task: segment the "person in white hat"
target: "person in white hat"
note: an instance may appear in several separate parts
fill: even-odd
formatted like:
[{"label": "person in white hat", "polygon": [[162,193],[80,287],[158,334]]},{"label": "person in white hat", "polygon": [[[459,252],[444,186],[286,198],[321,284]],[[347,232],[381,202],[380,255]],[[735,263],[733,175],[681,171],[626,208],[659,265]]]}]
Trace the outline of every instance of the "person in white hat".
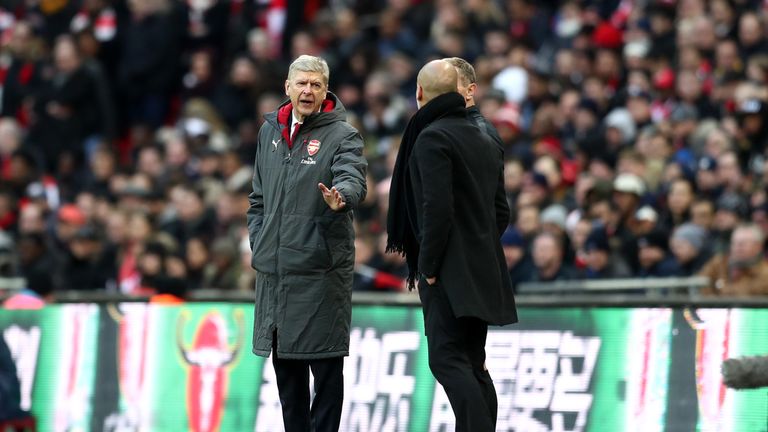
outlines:
[{"label": "person in white hat", "polygon": [[645,184],[641,178],[634,174],[626,173],[622,173],[615,178],[613,184],[613,203],[618,213],[619,218],[614,235],[619,239],[620,245],[618,251],[630,266],[633,272],[637,272],[639,268],[637,238],[635,234],[637,222],[636,215],[641,205],[641,201],[646,191]]}]

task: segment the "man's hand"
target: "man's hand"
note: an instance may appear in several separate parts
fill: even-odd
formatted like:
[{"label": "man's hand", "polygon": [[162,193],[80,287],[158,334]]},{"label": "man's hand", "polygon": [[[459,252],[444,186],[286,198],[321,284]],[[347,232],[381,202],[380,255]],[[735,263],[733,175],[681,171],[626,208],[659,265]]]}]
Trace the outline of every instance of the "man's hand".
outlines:
[{"label": "man's hand", "polygon": [[318,188],[321,192],[326,203],[332,210],[337,211],[343,209],[346,205],[343,197],[334,186],[329,190],[323,183],[319,183]]},{"label": "man's hand", "polygon": [[428,284],[430,285],[434,285],[436,283],[437,277],[430,277],[432,278],[427,278],[425,279]]}]

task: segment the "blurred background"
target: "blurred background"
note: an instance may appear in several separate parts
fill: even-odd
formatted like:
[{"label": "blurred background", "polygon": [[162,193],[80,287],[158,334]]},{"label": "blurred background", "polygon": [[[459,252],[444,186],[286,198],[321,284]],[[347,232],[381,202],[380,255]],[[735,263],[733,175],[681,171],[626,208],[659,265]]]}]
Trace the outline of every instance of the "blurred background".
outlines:
[{"label": "blurred background", "polygon": [[[202,288],[248,292],[254,281],[244,220],[257,135],[263,117],[284,99],[283,85],[290,61],[301,53],[323,56],[331,67],[330,89],[339,96],[364,139],[369,164],[368,197],[356,212],[357,290],[401,291],[405,272],[401,257],[382,254],[389,179],[402,131],[414,109],[415,74],[429,59],[456,56],[469,60],[477,70],[477,105],[498,130],[506,146],[505,187],[513,215],[503,241],[513,282],[704,275],[712,278],[710,293],[767,294],[768,287],[723,274],[733,262],[749,276],[768,274],[763,258],[768,216],[766,150],[768,135],[768,61],[765,2],[745,0],[611,0],[607,1],[451,0],[332,1],[138,0],[5,0],[0,9],[0,246],[5,249],[3,277],[22,277],[42,295],[87,289],[141,296],[170,291],[181,296]],[[745,247],[732,250],[733,228],[748,222]]]},{"label": "blurred background", "polygon": [[[720,377],[720,364],[731,355],[764,355],[768,340],[766,233],[768,226],[768,79],[767,2],[754,0],[304,0],[0,0],[0,296],[5,302],[0,318],[0,392],[10,388],[12,405],[0,403],[0,419],[19,418],[21,409],[33,412],[41,430],[280,430],[280,408],[271,367],[248,352],[254,282],[245,220],[257,135],[264,114],[281,104],[288,64],[301,53],[322,56],[331,65],[330,90],[338,95],[363,138],[369,166],[367,199],[355,210],[356,270],[350,356],[346,361],[344,430],[450,430],[453,419],[445,395],[429,373],[420,311],[414,293],[403,293],[406,270],[400,256],[383,254],[389,182],[402,131],[414,110],[415,73],[430,59],[459,56],[475,65],[478,107],[505,141],[504,183],[513,217],[501,240],[510,274],[518,292],[521,323],[489,333],[488,358],[500,401],[499,430],[765,431],[765,391],[727,391]],[[156,307],[146,303],[200,300],[177,307]]]}]

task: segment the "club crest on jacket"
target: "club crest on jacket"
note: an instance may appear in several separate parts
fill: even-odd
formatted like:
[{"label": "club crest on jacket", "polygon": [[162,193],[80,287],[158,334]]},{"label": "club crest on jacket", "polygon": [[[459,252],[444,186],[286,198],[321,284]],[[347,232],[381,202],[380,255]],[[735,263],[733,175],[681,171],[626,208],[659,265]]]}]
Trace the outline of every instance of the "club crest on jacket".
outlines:
[{"label": "club crest on jacket", "polygon": [[319,151],[320,147],[321,144],[319,140],[310,140],[307,146],[308,153],[310,156],[314,156]]}]

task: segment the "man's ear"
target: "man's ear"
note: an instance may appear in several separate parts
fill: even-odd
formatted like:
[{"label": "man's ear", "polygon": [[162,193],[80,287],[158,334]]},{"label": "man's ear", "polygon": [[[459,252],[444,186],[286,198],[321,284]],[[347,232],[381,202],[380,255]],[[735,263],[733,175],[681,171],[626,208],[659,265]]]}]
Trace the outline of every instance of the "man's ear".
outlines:
[{"label": "man's ear", "polygon": [[286,80],[285,83],[285,94],[286,96],[290,96],[289,91],[289,80]]},{"label": "man's ear", "polygon": [[418,101],[422,101],[423,99],[423,88],[419,85],[417,85],[416,94],[416,100]]},{"label": "man's ear", "polygon": [[472,83],[468,85],[467,90],[467,98],[473,98],[476,90],[477,89],[477,85],[476,83]]}]

